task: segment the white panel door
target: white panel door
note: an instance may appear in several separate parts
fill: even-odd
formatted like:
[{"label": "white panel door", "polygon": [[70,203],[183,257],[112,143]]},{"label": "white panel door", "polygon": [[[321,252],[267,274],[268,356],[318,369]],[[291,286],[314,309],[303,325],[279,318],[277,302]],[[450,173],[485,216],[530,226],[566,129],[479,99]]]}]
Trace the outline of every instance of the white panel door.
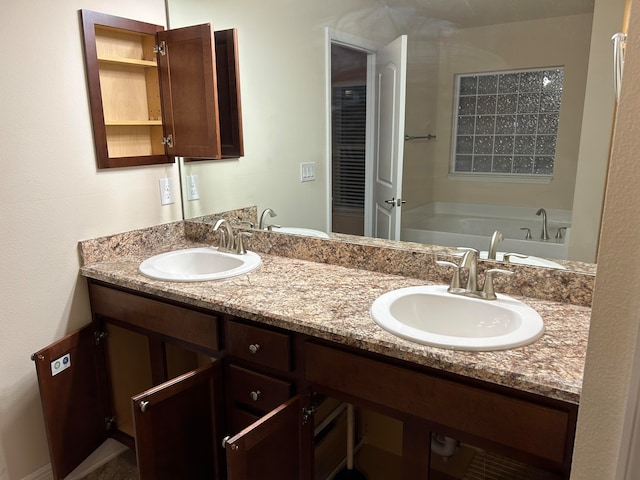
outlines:
[{"label": "white panel door", "polygon": [[407,36],[403,35],[378,51],[376,57],[376,147],[373,166],[374,214],[373,237],[400,240],[402,174],[404,141],[407,53]]}]

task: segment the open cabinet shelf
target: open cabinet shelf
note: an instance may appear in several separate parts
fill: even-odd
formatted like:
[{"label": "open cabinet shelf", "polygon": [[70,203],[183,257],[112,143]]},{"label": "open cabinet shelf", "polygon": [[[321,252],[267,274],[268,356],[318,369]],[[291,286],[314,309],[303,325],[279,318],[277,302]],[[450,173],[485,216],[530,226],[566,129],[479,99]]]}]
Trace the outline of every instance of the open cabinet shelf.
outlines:
[{"label": "open cabinet shelf", "polygon": [[237,51],[237,33],[235,29],[214,32],[210,24],[167,30],[161,26],[89,11],[81,10],[84,39],[86,69],[98,168],[104,168],[173,163],[176,156],[211,159],[236,158],[243,155]]},{"label": "open cabinet shelf", "polygon": [[157,68],[157,62],[154,60],[145,60],[133,59],[122,57],[116,57],[102,56],[97,58],[100,64],[110,65],[108,64],[117,65],[123,65],[135,67],[148,68]]}]

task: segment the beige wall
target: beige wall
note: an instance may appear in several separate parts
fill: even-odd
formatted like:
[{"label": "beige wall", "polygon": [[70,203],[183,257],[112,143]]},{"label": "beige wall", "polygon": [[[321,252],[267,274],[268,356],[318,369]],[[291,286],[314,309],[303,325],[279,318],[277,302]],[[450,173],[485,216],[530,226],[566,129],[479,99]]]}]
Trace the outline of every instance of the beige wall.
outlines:
[{"label": "beige wall", "polygon": [[[255,204],[261,210],[269,206],[278,213],[277,224],[326,230],[326,159],[325,35],[323,27],[315,23],[316,18],[324,14],[314,9],[308,15],[282,16],[286,2],[271,3],[269,8],[247,8],[247,2],[206,2],[195,0],[181,0],[177,2],[169,1],[169,21],[172,28],[210,21],[216,30],[238,27],[245,156],[238,160],[191,163],[185,167],[185,173],[199,176],[201,200],[187,203],[186,216],[191,217]],[[302,162],[316,162],[316,181],[300,183],[300,166]]]},{"label": "beige wall", "polygon": [[622,29],[625,4],[625,0],[596,0],[594,7],[594,20],[592,30],[589,65],[582,122],[582,133],[580,138],[579,159],[573,203],[571,242],[569,246],[569,258],[582,261],[593,262],[596,257],[604,192],[606,172],[609,158],[611,129],[607,128],[614,114],[615,102],[612,69],[612,51],[611,36]]},{"label": "beige wall", "polygon": [[[573,210],[569,258],[587,262],[595,262],[614,107],[613,85],[611,69],[611,34],[621,29],[625,0],[595,0],[594,15],[581,15],[550,20],[524,22],[446,32],[438,43],[438,50],[434,51],[435,40],[423,37],[413,43],[419,46],[410,55],[406,132],[437,133],[438,140],[430,142],[407,142],[405,152],[405,177],[403,183],[403,196],[409,208],[435,201],[505,204]],[[557,166],[552,184],[544,185],[451,181],[448,176],[451,148],[453,74],[547,65],[566,65],[566,72],[557,155]]]},{"label": "beige wall", "polygon": [[640,10],[636,3],[631,9],[629,35],[621,100],[617,113],[616,126],[604,210],[597,276],[581,405],[579,413],[573,474],[573,479],[636,479],[640,474],[637,470],[623,477],[627,455],[637,456],[638,452],[628,452],[628,444],[631,427],[638,422],[632,417],[638,401],[637,387],[640,376],[640,363],[633,357],[639,354],[638,326],[640,322],[640,282],[636,276],[640,269],[639,243],[640,230],[638,186],[640,182],[637,153],[640,149],[640,137],[637,133],[638,115],[640,108]]},{"label": "beige wall", "polygon": [[166,175],[177,179],[177,169],[171,165],[97,172],[89,114],[78,11],[83,8],[165,24],[164,0],[71,0],[60,2],[44,2],[37,0],[4,1],[0,24],[0,37],[2,41],[0,87],[0,158],[3,171],[0,193],[0,262],[2,274],[0,278],[0,363],[3,367],[0,376],[0,459],[5,458],[6,479],[20,479],[49,463],[35,372],[29,355],[90,320],[85,281],[78,276],[79,264],[77,246],[78,240],[180,219],[180,205],[161,207],[157,180]]},{"label": "beige wall", "polygon": [[[238,160],[200,162],[186,165],[185,172],[200,177],[200,200],[186,203],[187,218],[252,204],[277,210],[279,223],[325,229],[327,220],[328,188],[325,64],[325,25],[384,45],[402,33],[409,33],[409,51],[406,117],[406,134],[415,135],[437,134],[436,141],[417,140],[405,143],[403,190],[406,210],[433,201],[479,202],[571,210],[574,204],[574,179],[580,158],[585,157],[586,166],[580,169],[581,177],[588,181],[578,198],[577,221],[587,225],[573,236],[575,259],[594,262],[599,211],[591,207],[603,190],[603,173],[612,113],[608,42],[603,46],[601,36],[615,28],[621,0],[598,0],[595,18],[587,14],[548,20],[522,22],[460,30],[437,20],[413,19],[408,31],[394,29],[390,14],[364,0],[349,3],[333,0],[308,4],[293,10],[285,0],[277,0],[268,10],[233,1],[169,0],[169,22],[176,27],[210,20],[216,29],[238,27],[245,147],[245,156]],[[550,185],[451,181],[448,176],[449,169],[453,73],[508,69],[561,65],[567,66],[555,175]],[[585,122],[584,146],[579,152],[588,61],[593,61],[589,74],[595,101],[589,101],[590,112],[599,111]],[[299,182],[299,163],[316,162],[316,182]],[[599,36],[590,59],[592,19]],[[582,207],[586,195],[590,207]],[[406,14],[399,8],[393,15]],[[285,9],[290,15],[280,15]]]},{"label": "beige wall", "polygon": [[[190,164],[185,171],[199,176],[201,200],[187,203],[186,216],[190,217],[252,204],[258,205],[259,209],[270,207],[278,212],[278,223],[325,229],[327,217],[327,136],[328,128],[326,110],[326,26],[383,45],[405,32],[396,30],[383,9],[367,0],[308,2],[295,9],[287,0],[273,0],[265,10],[262,2],[168,0],[169,21],[172,28],[210,20],[216,29],[237,27],[239,31],[239,47],[245,147],[245,157],[239,160]],[[409,38],[409,68],[408,90],[412,100],[407,105],[407,116],[415,135],[423,134],[434,125],[433,108],[427,108],[436,101],[430,93],[437,82],[437,66],[434,70],[435,43],[429,39],[438,34],[439,27],[432,25],[433,31],[416,31]],[[316,182],[299,183],[299,166],[300,162],[316,162]],[[422,144],[406,145],[409,161],[421,162]],[[423,170],[416,174],[425,178],[428,173]]]},{"label": "beige wall", "polygon": [[[407,134],[437,133],[438,140],[429,142],[421,141],[407,142],[405,152],[405,172],[410,172],[403,178],[403,196],[409,208],[436,201],[504,204],[572,210],[573,214],[569,258],[587,262],[595,262],[614,107],[613,83],[611,69],[611,34],[621,29],[625,0],[595,0],[594,15],[580,15],[550,20],[532,21],[444,32],[440,39],[412,36],[414,49],[410,54],[406,124]],[[453,75],[462,73],[565,64],[566,74],[558,142],[556,170],[551,184],[546,185],[453,181],[448,178],[451,146]]]},{"label": "beige wall", "polygon": [[[592,19],[591,15],[576,16],[505,24],[461,30],[443,38],[440,43],[441,62],[438,95],[438,140],[434,160],[435,166],[431,184],[434,201],[470,203],[478,202],[490,204],[540,207],[571,210],[573,195],[573,186],[578,157],[578,149],[589,47],[589,41]],[[448,178],[451,155],[451,136],[454,75],[458,73],[486,72],[527,68],[541,68],[562,65],[566,68],[553,182],[549,184],[473,182],[452,180]]]},{"label": "beige wall", "polygon": [[[78,276],[77,240],[179,219],[179,206],[160,207],[157,180],[164,175],[177,176],[175,167],[147,167],[113,171],[96,171],[85,84],[77,12],[81,7],[164,24],[164,5],[159,0],[72,0],[55,4],[33,0],[5,4],[0,21],[0,35],[5,46],[0,54],[4,75],[0,76],[0,141],[0,160],[5,170],[0,196],[0,243],[4,250],[1,257],[0,359],[4,368],[0,380],[0,462],[4,459],[7,479],[21,479],[49,463],[34,371],[29,354],[90,320],[84,280]],[[640,306],[635,272],[640,270],[638,251],[640,198],[636,195],[640,174],[635,166],[640,140],[636,134],[640,104],[640,44],[640,11],[634,11],[630,32],[633,43],[629,49],[606,210],[587,365],[574,462],[574,479],[616,479],[617,463],[626,448],[625,412],[629,401],[629,385],[638,372],[632,370],[632,356],[636,348]],[[243,80],[256,98],[249,102],[269,120],[269,113],[281,107],[281,99],[272,98],[261,86],[271,67],[267,57],[278,52],[265,51],[261,67]],[[260,172],[278,171],[278,152],[261,153],[253,146],[255,155],[267,157]],[[262,11],[264,27],[255,34],[271,35],[266,11]],[[277,136],[277,125],[267,123],[261,127]],[[257,124],[245,134],[248,140],[259,133]],[[309,45],[300,45],[299,63]],[[292,97],[288,106],[306,100]],[[231,190],[228,198],[237,197]]]}]

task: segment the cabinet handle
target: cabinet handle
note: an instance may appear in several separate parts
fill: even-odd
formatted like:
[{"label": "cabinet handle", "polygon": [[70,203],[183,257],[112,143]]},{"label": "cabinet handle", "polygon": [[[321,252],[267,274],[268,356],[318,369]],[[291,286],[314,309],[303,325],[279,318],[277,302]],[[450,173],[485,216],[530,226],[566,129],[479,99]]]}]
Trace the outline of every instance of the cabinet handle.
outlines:
[{"label": "cabinet handle", "polygon": [[250,393],[250,398],[254,401],[258,401],[261,396],[261,391],[259,390],[255,390]]},{"label": "cabinet handle", "polygon": [[231,437],[228,435],[222,439],[221,445],[222,443],[222,448],[226,449],[227,445],[229,445],[232,450],[236,450],[236,452],[239,448],[238,445],[233,444],[229,444],[228,441],[229,441]]},{"label": "cabinet handle", "polygon": [[150,406],[150,402],[148,401],[141,401],[139,405],[142,412],[146,412]]},{"label": "cabinet handle", "polygon": [[256,343],[257,344],[250,344],[248,348],[249,348],[249,350],[252,354],[256,354],[260,349],[260,345]]}]

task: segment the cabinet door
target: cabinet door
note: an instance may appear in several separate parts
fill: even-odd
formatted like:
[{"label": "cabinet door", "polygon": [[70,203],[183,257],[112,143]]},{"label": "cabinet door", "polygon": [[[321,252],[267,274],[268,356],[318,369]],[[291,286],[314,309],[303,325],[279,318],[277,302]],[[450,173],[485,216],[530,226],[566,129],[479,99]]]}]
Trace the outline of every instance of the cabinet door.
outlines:
[{"label": "cabinet door", "polygon": [[158,57],[165,136],[171,135],[172,142],[167,145],[168,154],[189,157],[221,158],[220,132],[215,51],[213,40],[214,33],[210,24],[205,24],[159,32],[156,35],[158,43],[164,47]]},{"label": "cabinet door", "polygon": [[250,480],[258,478],[265,480],[297,479],[308,480],[312,479],[312,449],[313,419],[305,413],[310,403],[309,394],[301,394],[291,399],[233,437],[226,441],[227,476],[228,480]]},{"label": "cabinet door", "polygon": [[220,123],[220,131],[221,153],[224,158],[237,158],[244,155],[240,91],[238,51],[237,42],[237,28],[215,32],[215,47],[218,90],[218,103]]},{"label": "cabinet door", "polygon": [[140,478],[157,480],[192,479],[219,479],[220,459],[222,448],[216,440],[218,436],[218,423],[222,417],[222,395],[219,391],[222,379],[220,361],[215,361],[210,365],[185,374],[133,397],[132,402],[136,440],[136,449]]},{"label": "cabinet door", "polygon": [[81,9],[85,60],[91,115],[98,168],[108,168],[171,163],[175,160],[168,156],[162,143],[163,131],[158,72],[154,49],[156,33],[165,29],[161,26]]},{"label": "cabinet door", "polygon": [[63,479],[103,442],[107,436],[107,426],[104,419],[110,418],[104,365],[102,347],[95,342],[92,326],[89,325],[67,336],[34,354],[33,358],[36,368],[54,479]]}]

